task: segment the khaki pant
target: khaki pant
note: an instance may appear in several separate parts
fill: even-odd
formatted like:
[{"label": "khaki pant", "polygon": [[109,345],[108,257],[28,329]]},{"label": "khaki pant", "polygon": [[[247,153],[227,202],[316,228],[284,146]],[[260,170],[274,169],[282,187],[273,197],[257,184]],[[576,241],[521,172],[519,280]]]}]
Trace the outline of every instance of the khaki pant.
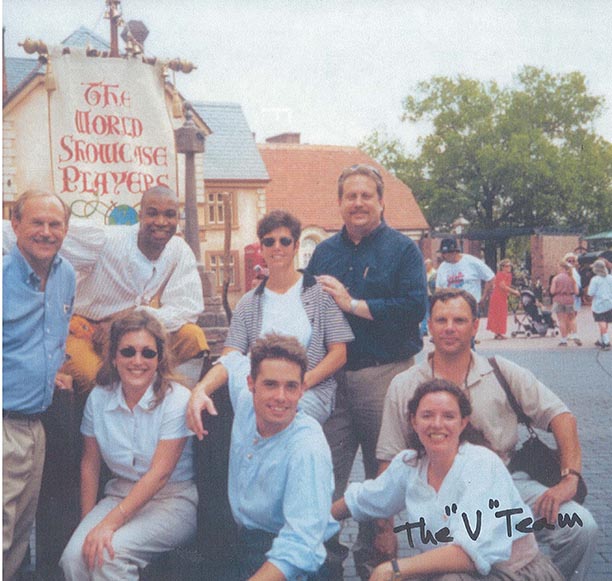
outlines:
[{"label": "khaki pant", "polygon": [[106,484],[105,496],[83,519],[71,538],[59,562],[67,581],[138,581],[140,571],[158,554],[169,551],[188,542],[195,536],[196,530],[197,504],[198,496],[195,484],[191,481],[168,483],[127,522],[114,533],[111,541],[115,554],[115,559],[110,559],[108,552],[104,552],[104,561],[102,566],[89,571],[82,555],[82,547],[87,534],[114,508],[127,496],[135,483],[117,477]]},{"label": "khaki pant", "polygon": [[45,433],[41,420],[14,419],[4,418],[3,423],[3,580],[12,580],[16,575],[28,547],[32,526],[34,522],[41,485],[45,454]]}]

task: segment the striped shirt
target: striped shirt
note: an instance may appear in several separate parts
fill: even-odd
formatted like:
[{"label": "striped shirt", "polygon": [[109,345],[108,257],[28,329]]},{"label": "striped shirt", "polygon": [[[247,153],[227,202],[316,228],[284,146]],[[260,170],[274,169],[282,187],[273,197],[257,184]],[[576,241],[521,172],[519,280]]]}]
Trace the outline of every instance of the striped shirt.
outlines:
[{"label": "striped shirt", "polygon": [[[329,294],[325,292],[312,275],[304,272],[301,298],[304,309],[312,328],[312,334],[310,342],[307,348],[308,364],[308,370],[315,368],[327,354],[329,345],[335,343],[348,343],[354,339],[351,329],[343,314]],[[224,347],[236,348],[245,355],[258,337],[260,337],[263,317],[263,306],[264,290],[267,280],[266,278],[258,287],[245,294],[239,301],[233,314],[229,331]],[[336,383],[334,377],[330,376],[315,387],[315,389],[335,389]]]},{"label": "striped shirt", "polygon": [[[202,287],[193,253],[184,240],[176,236],[169,241],[158,259],[153,261],[145,257],[137,246],[139,224],[128,226],[99,226],[88,220],[72,219],[60,254],[70,261],[78,274],[75,313],[95,321],[104,319],[122,310],[137,307],[147,310],[161,321],[169,332],[174,332],[188,322],[195,323],[204,308]],[[165,283],[159,309],[147,306]]]}]

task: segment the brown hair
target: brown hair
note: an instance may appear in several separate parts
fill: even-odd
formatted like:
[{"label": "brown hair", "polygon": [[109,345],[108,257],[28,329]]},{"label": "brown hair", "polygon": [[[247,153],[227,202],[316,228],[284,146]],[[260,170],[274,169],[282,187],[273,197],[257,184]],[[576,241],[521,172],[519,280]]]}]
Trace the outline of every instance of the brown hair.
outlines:
[{"label": "brown hair", "polygon": [[273,333],[269,333],[256,340],[251,350],[251,370],[250,375],[254,381],[257,377],[262,361],[266,359],[282,359],[297,364],[300,368],[302,381],[307,370],[308,364],[307,355],[304,348],[295,337],[287,336]]},{"label": "brown hair", "polygon": [[294,241],[295,242],[299,241],[301,232],[301,223],[297,218],[288,212],[283,210],[274,210],[262,217],[257,224],[257,235],[259,240],[261,241],[265,235],[278,228],[285,227],[289,230]]},{"label": "brown hair", "polygon": [[[472,407],[470,402],[464,392],[452,382],[442,379],[435,378],[419,385],[408,404],[408,412],[411,419],[415,417],[417,411],[422,398],[428,394],[440,392],[446,392],[454,396],[457,401],[462,419],[468,417],[472,414]],[[482,432],[473,427],[469,421],[460,435],[459,442],[467,441],[474,444],[481,445],[489,447],[489,444]],[[417,459],[425,455],[425,449],[423,445],[415,431],[410,430],[407,443],[408,447],[417,451]]]},{"label": "brown hair", "polygon": [[443,288],[435,291],[431,298],[430,313],[433,312],[434,305],[438,302],[446,303],[447,301],[458,298],[463,298],[468,304],[475,320],[478,316],[478,305],[473,295],[463,289],[451,288]]},{"label": "brown hair", "polygon": [[379,200],[383,198],[384,189],[384,185],[381,172],[373,166],[366,164],[356,164],[344,169],[338,179],[338,198],[342,200],[343,194],[343,186],[346,179],[353,175],[363,175],[368,177],[375,181],[377,193]]},{"label": "brown hair", "polygon": [[171,387],[171,381],[177,379],[172,371],[172,359],[167,346],[168,342],[165,328],[157,318],[145,311],[133,311],[113,321],[110,330],[109,347],[101,367],[96,376],[96,382],[103,387],[114,388],[121,379],[113,362],[116,356],[120,340],[128,333],[144,330],[151,334],[155,340],[158,356],[157,375],[153,385],[155,400],[152,407],[156,407],[163,399],[166,393]]}]

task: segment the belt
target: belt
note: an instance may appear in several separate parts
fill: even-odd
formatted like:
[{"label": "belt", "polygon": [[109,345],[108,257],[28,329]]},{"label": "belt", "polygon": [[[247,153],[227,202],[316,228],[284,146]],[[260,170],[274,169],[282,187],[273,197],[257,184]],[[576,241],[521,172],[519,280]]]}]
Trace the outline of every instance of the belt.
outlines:
[{"label": "belt", "polygon": [[3,419],[11,419],[23,421],[36,421],[41,419],[43,414],[39,413],[28,414],[16,411],[4,410],[3,408]]}]

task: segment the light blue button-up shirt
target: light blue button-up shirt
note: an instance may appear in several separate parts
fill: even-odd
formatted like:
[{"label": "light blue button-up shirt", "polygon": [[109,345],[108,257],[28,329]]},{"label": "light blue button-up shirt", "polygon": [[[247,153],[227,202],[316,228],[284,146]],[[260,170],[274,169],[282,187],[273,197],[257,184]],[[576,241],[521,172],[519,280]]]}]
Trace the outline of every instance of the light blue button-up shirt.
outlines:
[{"label": "light blue button-up shirt", "polygon": [[180,482],[194,479],[192,440],[193,433],[186,426],[185,418],[190,392],[185,386],[172,382],[172,388],[168,390],[163,399],[157,406],[151,407],[156,396],[151,384],[138,402],[131,411],[127,404],[120,383],[110,387],[95,386],[87,400],[81,426],[81,433],[86,436],[95,438],[105,462],[113,475],[135,482],[150,470],[153,458],[160,441],[184,438],[189,438],[168,482]]},{"label": "light blue button-up shirt", "polygon": [[244,383],[244,358],[237,352],[219,359],[229,373],[230,395],[235,414],[231,439],[228,492],[233,515],[238,524],[249,529],[260,529],[277,535],[266,558],[280,570],[287,579],[296,579],[302,574],[316,572],[324,562],[326,554],[323,542],[339,530],[339,525],[330,515],[333,486],[333,472],[330,451],[321,427],[317,421],[300,411],[288,427],[271,437],[263,438],[257,430],[252,395]]},{"label": "light blue button-up shirt", "polygon": [[44,412],[52,401],[56,373],[64,362],[65,344],[75,296],[75,274],[71,265],[59,256],[54,257],[44,291],[40,289],[41,281],[15,245],[3,259],[3,409],[28,414]]}]

